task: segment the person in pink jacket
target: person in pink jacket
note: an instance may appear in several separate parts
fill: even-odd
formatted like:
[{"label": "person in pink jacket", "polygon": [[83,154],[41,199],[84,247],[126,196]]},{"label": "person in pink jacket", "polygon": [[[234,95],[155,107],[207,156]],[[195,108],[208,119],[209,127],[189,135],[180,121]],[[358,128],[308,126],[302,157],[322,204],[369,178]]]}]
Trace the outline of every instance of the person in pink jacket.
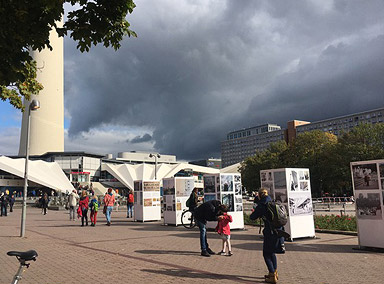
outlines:
[{"label": "person in pink jacket", "polygon": [[111,224],[111,212],[112,212],[115,201],[115,196],[113,195],[112,188],[108,188],[108,192],[106,193],[103,201],[106,208],[106,212],[105,213],[107,221],[107,224],[105,225],[110,226]]},{"label": "person in pink jacket", "polygon": [[[227,206],[223,205],[221,209],[222,214],[218,218],[218,223],[216,227],[216,230],[221,237],[223,242],[222,244],[222,248],[221,252],[217,253],[220,255],[231,256],[232,254],[231,250],[230,237],[230,228],[229,223],[233,221],[232,216],[226,213],[229,211]],[[226,248],[228,248],[227,253],[226,252]]]}]

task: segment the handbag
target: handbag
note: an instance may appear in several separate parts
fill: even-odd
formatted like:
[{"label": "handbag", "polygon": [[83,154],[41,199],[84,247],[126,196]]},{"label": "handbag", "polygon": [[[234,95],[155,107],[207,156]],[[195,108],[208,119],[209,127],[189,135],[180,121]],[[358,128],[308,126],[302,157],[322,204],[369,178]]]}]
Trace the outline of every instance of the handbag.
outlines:
[{"label": "handbag", "polygon": [[103,209],[103,214],[106,214],[107,210],[107,206],[104,206]]}]

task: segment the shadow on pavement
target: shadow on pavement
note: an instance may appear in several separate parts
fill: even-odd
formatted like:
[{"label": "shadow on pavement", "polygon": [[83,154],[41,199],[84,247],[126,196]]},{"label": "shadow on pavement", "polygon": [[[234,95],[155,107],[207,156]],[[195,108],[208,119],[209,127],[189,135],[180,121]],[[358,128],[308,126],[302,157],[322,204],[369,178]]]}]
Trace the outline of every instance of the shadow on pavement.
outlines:
[{"label": "shadow on pavement", "polygon": [[157,254],[162,255],[166,254],[177,255],[199,255],[200,257],[200,252],[194,251],[181,251],[163,250],[137,250],[133,252],[144,254]]},{"label": "shadow on pavement", "polygon": [[162,274],[168,276],[177,277],[181,277],[195,279],[201,279],[224,280],[231,280],[235,283],[265,283],[263,277],[238,276],[237,275],[215,274],[206,273],[198,271],[181,269],[162,269],[158,270],[150,269],[142,269],[143,272],[147,272],[157,274]]},{"label": "shadow on pavement", "polygon": [[[304,244],[296,243],[298,244],[292,243],[286,243],[286,252],[289,253],[290,251],[301,252],[321,252],[344,253],[355,253],[357,252],[353,249],[357,247],[356,245],[327,244],[322,244],[310,243]],[[243,243],[241,244],[233,244],[232,247],[240,249],[249,250],[262,250],[262,243]]]}]

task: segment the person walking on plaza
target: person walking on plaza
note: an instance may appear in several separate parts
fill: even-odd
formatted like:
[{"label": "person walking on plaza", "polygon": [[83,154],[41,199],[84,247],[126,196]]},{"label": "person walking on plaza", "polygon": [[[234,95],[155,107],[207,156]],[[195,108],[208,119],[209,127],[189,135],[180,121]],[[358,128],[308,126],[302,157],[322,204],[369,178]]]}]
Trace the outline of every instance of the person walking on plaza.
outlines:
[{"label": "person walking on plaza", "polygon": [[89,199],[85,190],[82,191],[82,196],[80,197],[79,206],[81,210],[81,216],[82,228],[84,225],[84,221],[86,222],[86,226],[88,226],[88,213],[89,203]]},{"label": "person walking on plaza", "polygon": [[76,192],[76,190],[73,190],[68,196],[68,203],[70,219],[71,220],[75,221],[76,212],[76,208],[78,200],[79,200],[79,196]]},{"label": "person walking on plaza", "polygon": [[193,213],[198,204],[198,188],[195,187],[192,191],[189,198],[187,202],[188,203],[189,211],[191,211]]},{"label": "person walking on plaza", "polygon": [[13,212],[13,208],[15,201],[15,196],[16,195],[12,194],[9,200],[10,212]]},{"label": "person walking on plaza", "polygon": [[98,210],[100,205],[97,199],[97,196],[94,195],[91,200],[90,205],[89,203],[90,213],[91,226],[95,226],[96,225],[97,217]]},{"label": "person walking on plaza", "polygon": [[261,188],[259,191],[259,199],[258,205],[253,212],[250,217],[253,221],[258,218],[262,218],[264,223],[263,236],[264,236],[263,249],[263,255],[269,274],[265,276],[265,282],[270,283],[277,283],[278,280],[276,252],[280,250],[284,241],[283,237],[279,237],[276,230],[282,230],[282,228],[273,228],[270,222],[266,219],[267,209],[267,203],[273,201],[269,195],[267,189]]},{"label": "person walking on plaza", "polygon": [[[233,221],[232,216],[228,214],[227,215],[228,209],[227,205],[222,205],[221,211],[222,213],[223,214],[218,217],[218,223],[216,229],[216,230],[221,237],[222,239],[222,249],[219,255],[232,256],[230,238],[230,228],[229,223]],[[227,247],[227,251],[226,253],[226,249]]]},{"label": "person walking on plaza", "polygon": [[132,190],[129,190],[127,197],[127,218],[132,218],[133,216],[133,210],[134,200],[134,196]]},{"label": "person walking on plaza", "polygon": [[104,197],[103,203],[104,201],[104,206],[106,207],[105,212],[107,223],[106,225],[109,226],[111,225],[111,215],[115,201],[115,197],[112,191],[112,188],[108,188],[108,190]]},{"label": "person walking on plaza", "polygon": [[198,226],[200,231],[200,237],[201,255],[207,257],[215,254],[209,247],[207,239],[206,225],[207,221],[218,221],[218,217],[221,213],[219,212],[222,207],[221,202],[217,200],[212,200],[204,203],[195,209],[194,215]]},{"label": "person walking on plaza", "polygon": [[42,214],[46,215],[47,213],[48,205],[49,201],[47,193],[44,193],[43,198],[42,196],[41,202]]},{"label": "person walking on plaza", "polygon": [[8,196],[7,192],[2,192],[0,196],[1,213],[0,217],[1,216],[7,216],[7,208],[9,200],[9,194]]}]

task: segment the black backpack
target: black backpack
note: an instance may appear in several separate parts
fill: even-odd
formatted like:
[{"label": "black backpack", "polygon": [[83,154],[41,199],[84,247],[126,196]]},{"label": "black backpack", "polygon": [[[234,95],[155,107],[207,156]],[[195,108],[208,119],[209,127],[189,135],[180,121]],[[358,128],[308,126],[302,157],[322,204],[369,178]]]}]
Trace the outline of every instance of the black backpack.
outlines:
[{"label": "black backpack", "polygon": [[285,226],[287,222],[288,218],[286,207],[282,204],[279,202],[271,201],[266,204],[267,208],[267,212],[265,216],[265,218],[269,221],[273,228],[277,228]]}]

